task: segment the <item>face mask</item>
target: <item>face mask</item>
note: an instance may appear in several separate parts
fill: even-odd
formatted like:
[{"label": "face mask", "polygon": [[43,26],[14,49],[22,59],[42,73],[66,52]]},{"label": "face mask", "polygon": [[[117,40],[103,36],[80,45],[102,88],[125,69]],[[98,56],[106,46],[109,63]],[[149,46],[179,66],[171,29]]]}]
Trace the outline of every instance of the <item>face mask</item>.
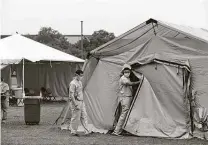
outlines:
[{"label": "face mask", "polygon": [[130,75],[130,73],[124,73],[125,78],[126,77],[129,77]]},{"label": "face mask", "polygon": [[84,77],[80,77],[80,80],[84,79],[82,78]]}]

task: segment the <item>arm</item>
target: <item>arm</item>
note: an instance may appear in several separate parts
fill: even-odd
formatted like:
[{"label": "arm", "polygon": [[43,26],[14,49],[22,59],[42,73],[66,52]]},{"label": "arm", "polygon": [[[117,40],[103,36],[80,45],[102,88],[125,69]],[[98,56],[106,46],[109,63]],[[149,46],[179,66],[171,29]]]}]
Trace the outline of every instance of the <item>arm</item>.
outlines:
[{"label": "arm", "polygon": [[69,92],[71,100],[74,105],[77,106],[75,99],[75,91],[76,87],[75,84],[71,84],[69,89],[70,93]]},{"label": "arm", "polygon": [[6,86],[6,95],[9,96],[10,95],[10,91],[8,83]]},{"label": "arm", "polygon": [[140,83],[140,81],[135,81],[137,82],[128,82],[125,84],[131,86],[136,85]]},{"label": "arm", "polygon": [[9,96],[10,94],[8,89],[5,93],[6,96]]},{"label": "arm", "polygon": [[140,83],[140,81],[134,82],[132,82],[125,78],[124,77],[121,81],[122,84],[124,85],[131,86],[136,85]]},{"label": "arm", "polygon": [[2,90],[1,91],[3,92],[0,92],[6,96],[9,96],[9,88],[8,84],[5,83]]}]

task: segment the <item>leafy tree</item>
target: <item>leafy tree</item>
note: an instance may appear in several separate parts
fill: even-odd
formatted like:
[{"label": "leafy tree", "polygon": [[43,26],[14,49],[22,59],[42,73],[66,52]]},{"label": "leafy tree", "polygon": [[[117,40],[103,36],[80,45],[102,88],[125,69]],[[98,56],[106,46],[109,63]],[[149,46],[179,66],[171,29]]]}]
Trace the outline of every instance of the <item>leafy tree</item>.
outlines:
[{"label": "leafy tree", "polygon": [[[66,50],[72,47],[72,43],[71,45],[67,40],[64,35],[63,35],[59,32],[57,30],[53,30],[51,27],[47,28],[48,27],[44,27],[42,28],[41,28],[36,38],[35,38],[37,42],[43,43],[54,48],[61,50]],[[70,52],[69,52],[70,54],[72,53]]]},{"label": "leafy tree", "polygon": [[[87,55],[85,54],[96,48],[102,45],[115,38],[115,37],[114,33],[110,33],[104,30],[100,30],[98,31],[94,31],[94,33],[88,38],[84,37],[83,42],[83,47],[85,56]],[[75,44],[76,48],[81,49],[81,40],[80,40]]]},{"label": "leafy tree", "polygon": [[[82,56],[81,44],[81,40],[79,40],[76,44],[72,44],[68,42],[66,37],[56,30],[55,30],[50,27],[42,27],[38,33],[38,35],[37,36],[29,35],[25,35],[29,38],[57,49],[67,53],[70,54],[74,55],[81,58]],[[114,33],[110,33],[104,30],[100,30],[98,31],[94,31],[94,32],[89,38],[85,37],[84,37],[83,41],[84,55],[85,57],[87,53],[94,49],[111,40],[115,38]]]},{"label": "leafy tree", "polygon": [[78,53],[75,47],[67,41],[66,37],[56,30],[55,30],[50,27],[42,27],[38,33],[38,35],[37,36],[29,35],[25,35],[29,38],[44,44],[59,50],[67,53],[70,54],[74,55],[78,57]]}]

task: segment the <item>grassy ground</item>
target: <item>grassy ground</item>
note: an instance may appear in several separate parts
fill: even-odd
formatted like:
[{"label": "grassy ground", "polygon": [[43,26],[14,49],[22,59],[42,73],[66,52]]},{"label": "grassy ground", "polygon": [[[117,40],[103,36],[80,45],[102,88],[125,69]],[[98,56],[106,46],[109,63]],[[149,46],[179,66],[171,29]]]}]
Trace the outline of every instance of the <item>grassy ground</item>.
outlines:
[{"label": "grassy ground", "polygon": [[69,145],[71,144],[76,145],[80,144],[87,145],[107,145],[105,144],[112,145],[169,145],[208,145],[208,141],[196,139],[184,140],[173,140],[163,139],[148,137],[135,137],[131,136],[119,137],[109,135],[99,134],[93,134],[87,137],[82,136],[80,137],[74,137],[70,135],[68,131],[62,131],[56,126],[52,126],[52,125],[59,114],[64,104],[54,103],[52,104],[46,104],[42,105],[41,112],[41,120],[40,125],[25,125],[24,120],[24,107],[10,107],[8,114],[8,120],[6,124],[2,124],[1,129],[1,140],[2,145],[7,144],[15,145],[16,144],[34,145],[35,144],[41,145],[48,144],[65,144]]}]

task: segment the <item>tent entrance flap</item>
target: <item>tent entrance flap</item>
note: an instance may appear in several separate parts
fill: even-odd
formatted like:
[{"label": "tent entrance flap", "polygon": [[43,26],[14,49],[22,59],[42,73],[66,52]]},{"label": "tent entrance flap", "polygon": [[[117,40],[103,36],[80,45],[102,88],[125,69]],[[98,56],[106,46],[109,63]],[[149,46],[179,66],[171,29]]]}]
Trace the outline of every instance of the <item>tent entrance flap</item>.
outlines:
[{"label": "tent entrance flap", "polygon": [[136,71],[142,73],[144,76],[143,80],[132,102],[131,107],[128,113],[125,124],[124,129],[132,134],[140,136],[170,137],[179,138],[188,138],[190,130],[190,112],[189,108],[190,106],[188,98],[185,90],[183,81],[184,77],[184,68],[178,68],[162,64],[150,63],[152,64],[144,65],[136,69]]}]

